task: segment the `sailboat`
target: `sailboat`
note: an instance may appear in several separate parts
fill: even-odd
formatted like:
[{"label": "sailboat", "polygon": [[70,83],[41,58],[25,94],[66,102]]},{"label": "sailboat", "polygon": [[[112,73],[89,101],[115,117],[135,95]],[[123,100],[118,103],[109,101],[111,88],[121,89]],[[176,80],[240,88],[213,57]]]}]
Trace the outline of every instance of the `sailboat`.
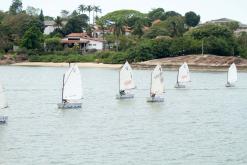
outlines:
[{"label": "sailboat", "polygon": [[[1,84],[0,85],[0,109],[3,109],[8,107],[7,101],[4,93],[4,90]],[[6,123],[8,118],[7,116],[0,116],[0,123]]]},{"label": "sailboat", "polygon": [[164,98],[161,97],[162,93],[163,95],[164,89],[164,85],[163,74],[162,67],[159,65],[158,64],[152,72],[151,75],[151,81],[150,92],[150,96],[151,97],[147,98],[147,102],[164,102]]},{"label": "sailboat", "polygon": [[77,64],[71,64],[70,68],[68,70],[63,76],[62,96],[62,103],[60,103],[58,104],[58,108],[64,109],[75,108],[81,108],[82,101],[81,103],[82,95],[82,90],[81,75],[78,67]]},{"label": "sailboat", "polygon": [[180,67],[178,71],[177,78],[177,82],[175,86],[175,88],[185,88],[185,83],[189,82],[191,81],[190,77],[189,68],[186,62],[184,62]]},{"label": "sailboat", "polygon": [[134,94],[130,93],[130,90],[135,88],[136,87],[133,79],[133,72],[131,67],[128,62],[127,60],[121,69],[119,73],[119,92],[116,97],[118,99],[127,99],[134,98]]},{"label": "sailboat", "polygon": [[234,63],[232,64],[231,65],[228,70],[227,79],[227,84],[224,86],[229,87],[234,87],[235,85],[234,84],[237,80],[237,69],[235,64]]}]

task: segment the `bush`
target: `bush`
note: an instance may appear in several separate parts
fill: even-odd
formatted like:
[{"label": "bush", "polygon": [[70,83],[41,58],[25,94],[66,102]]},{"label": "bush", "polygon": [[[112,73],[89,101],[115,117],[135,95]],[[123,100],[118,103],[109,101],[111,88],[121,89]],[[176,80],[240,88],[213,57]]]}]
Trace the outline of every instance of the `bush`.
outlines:
[{"label": "bush", "polygon": [[59,55],[34,55],[29,57],[29,61],[32,62],[55,62],[53,63],[66,62],[95,62],[96,58],[96,56],[94,55],[75,55],[71,54],[67,56]]},{"label": "bush", "polygon": [[45,46],[46,50],[51,51],[53,51],[62,50],[63,48],[60,42],[61,39],[57,37],[52,37],[54,38],[48,38],[45,40],[46,48]]}]

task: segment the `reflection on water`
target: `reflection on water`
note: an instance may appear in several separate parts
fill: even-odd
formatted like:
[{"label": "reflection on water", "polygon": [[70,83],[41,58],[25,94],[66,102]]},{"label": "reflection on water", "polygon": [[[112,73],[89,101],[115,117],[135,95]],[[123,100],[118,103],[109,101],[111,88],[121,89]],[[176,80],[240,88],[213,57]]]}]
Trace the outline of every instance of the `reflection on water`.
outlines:
[{"label": "reflection on water", "polygon": [[247,101],[247,73],[239,73],[239,81],[235,88],[225,88],[226,78],[226,73],[210,73],[192,72],[192,83],[185,89],[174,89],[176,78],[176,72],[164,72],[165,86],[165,103],[152,104],[145,101],[149,94],[150,77],[151,71],[147,70],[135,70],[134,73],[137,89],[133,91],[136,99],[130,100],[115,100],[118,88],[118,71],[107,69],[80,69],[83,81],[83,108],[78,110],[63,110],[57,109],[56,105],[61,99],[61,89],[62,75],[67,68],[31,67],[0,67],[0,80],[5,86],[10,107],[0,111],[0,114],[9,115],[9,122],[5,125],[0,125],[0,164],[12,165],[21,164],[25,165],[38,164],[93,164],[122,165],[131,164],[136,165],[145,164],[149,165],[172,164],[188,164],[192,165],[205,164],[223,164],[247,164],[246,150],[247,142]]}]

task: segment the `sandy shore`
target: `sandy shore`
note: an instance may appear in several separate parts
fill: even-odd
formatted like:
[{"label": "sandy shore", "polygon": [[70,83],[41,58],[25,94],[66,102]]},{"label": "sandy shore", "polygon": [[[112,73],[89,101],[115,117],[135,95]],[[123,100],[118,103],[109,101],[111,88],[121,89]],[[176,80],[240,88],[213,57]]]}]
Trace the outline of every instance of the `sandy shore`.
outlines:
[{"label": "sandy shore", "polygon": [[[229,67],[232,63],[235,63],[239,71],[247,72],[247,59],[243,59],[238,57],[227,56],[223,56],[205,55],[204,56],[198,55],[186,55],[188,56],[183,56],[168,58],[157,59],[141,62],[136,63],[132,63],[131,66],[136,69],[151,69],[155,67],[157,64],[163,65],[161,66],[166,70],[178,70],[178,69],[183,62],[187,62],[189,66],[190,70],[199,71],[227,71]],[[68,63],[62,63],[42,62],[22,62],[18,63],[10,64],[10,65],[14,66],[47,67],[68,67]],[[93,63],[77,63],[79,67],[90,68],[105,68],[118,69],[123,65],[121,64],[113,64]]]},{"label": "sandy shore", "polygon": [[[10,65],[13,66],[25,66],[36,67],[34,66],[39,67],[67,67],[70,65],[67,63],[54,63],[46,62],[48,63],[44,62],[22,62],[20,63],[15,63]],[[123,65],[119,64],[111,64],[95,63],[77,63],[78,67],[93,68],[111,68],[116,69],[121,67]]]}]

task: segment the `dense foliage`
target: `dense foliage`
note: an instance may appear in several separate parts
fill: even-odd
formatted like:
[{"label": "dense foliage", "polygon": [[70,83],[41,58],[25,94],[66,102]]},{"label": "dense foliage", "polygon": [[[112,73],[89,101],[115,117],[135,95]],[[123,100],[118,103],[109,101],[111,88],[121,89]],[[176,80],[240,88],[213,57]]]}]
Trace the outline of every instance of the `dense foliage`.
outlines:
[{"label": "dense foliage", "polygon": [[[174,11],[166,11],[162,8],[152,9],[149,13],[144,13],[134,10],[118,10],[107,14],[99,18],[97,14],[101,12],[100,6],[95,6],[80,4],[77,9],[71,12],[63,9],[60,16],[54,17],[46,16],[42,9],[29,6],[23,10],[22,0],[13,0],[8,12],[0,11],[0,57],[7,52],[12,52],[14,47],[19,46],[19,49],[15,50],[15,54],[25,54],[29,57],[30,61],[75,62],[93,62],[116,63],[123,63],[126,59],[132,62],[142,61],[156,58],[160,58],[184,55],[189,54],[199,54],[204,53],[228,56],[232,55],[247,58],[247,33],[244,32],[237,35],[233,33],[239,26],[239,22],[231,22],[219,24],[208,24],[198,25],[200,21],[200,16],[192,11],[187,12],[184,16]],[[87,32],[91,37],[93,30],[98,28],[109,33],[103,33],[103,38],[107,44],[107,50],[92,54],[89,52],[85,55],[80,55],[76,47],[65,49],[61,44],[61,38],[70,33],[83,32]],[[55,21],[55,30],[47,36],[43,34],[44,30],[44,21]],[[95,26],[95,21],[98,27]]]}]

